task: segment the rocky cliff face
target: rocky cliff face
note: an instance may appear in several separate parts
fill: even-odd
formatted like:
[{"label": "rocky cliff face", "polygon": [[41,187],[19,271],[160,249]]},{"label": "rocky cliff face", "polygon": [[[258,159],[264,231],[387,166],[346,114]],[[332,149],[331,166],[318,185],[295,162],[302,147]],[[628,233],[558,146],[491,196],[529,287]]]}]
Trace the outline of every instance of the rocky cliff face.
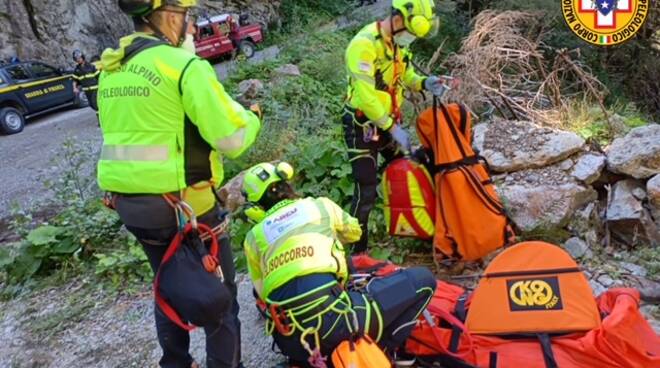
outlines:
[{"label": "rocky cliff face", "polygon": [[[80,49],[90,58],[101,53],[104,48],[114,46],[118,38],[132,31],[132,24],[129,18],[122,14],[116,4],[116,0],[1,0],[0,7],[0,59],[16,56],[22,59],[39,59],[61,67],[72,64],[71,51],[76,48]],[[266,25],[271,23],[277,19],[280,2],[264,0],[257,1],[225,0],[217,1],[207,0],[200,3],[211,14],[228,12],[250,14],[250,20]]]}]

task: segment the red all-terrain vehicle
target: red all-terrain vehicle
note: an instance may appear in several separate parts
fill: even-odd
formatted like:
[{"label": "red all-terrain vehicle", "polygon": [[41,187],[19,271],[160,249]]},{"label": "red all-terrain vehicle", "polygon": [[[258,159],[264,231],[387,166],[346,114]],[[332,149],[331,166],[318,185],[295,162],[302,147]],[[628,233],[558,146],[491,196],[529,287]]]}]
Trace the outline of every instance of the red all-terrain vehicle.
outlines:
[{"label": "red all-terrain vehicle", "polygon": [[197,23],[197,31],[195,37],[195,42],[197,55],[205,59],[215,59],[227,55],[233,55],[238,51],[250,59],[254,55],[256,48],[256,44],[263,42],[263,35],[261,26],[257,24],[246,24],[247,18],[242,15],[239,20],[228,14],[224,14],[200,19]]}]

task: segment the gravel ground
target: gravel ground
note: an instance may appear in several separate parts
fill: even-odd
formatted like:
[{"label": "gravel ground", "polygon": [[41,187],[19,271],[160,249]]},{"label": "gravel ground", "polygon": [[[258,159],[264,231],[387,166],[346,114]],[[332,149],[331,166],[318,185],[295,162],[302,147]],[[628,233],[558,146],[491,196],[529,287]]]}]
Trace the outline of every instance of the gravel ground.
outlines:
[{"label": "gravel ground", "polygon": [[[37,367],[98,368],[125,367],[156,367],[161,352],[157,342],[153,320],[152,297],[148,286],[138,293],[128,296],[119,296],[114,292],[98,289],[82,281],[76,281],[66,285],[49,289],[4,303],[0,303],[0,353],[0,367],[25,368]],[[271,339],[264,334],[263,321],[254,306],[249,279],[244,275],[239,275],[237,280],[239,284],[239,301],[241,308],[243,362],[247,368],[271,367],[282,359],[271,352]],[[201,329],[192,332],[191,352],[198,362],[204,362],[204,334]]]},{"label": "gravel ground", "polygon": [[[35,208],[49,196],[48,192],[44,190],[42,180],[57,177],[57,168],[52,161],[67,137],[76,137],[79,141],[88,143],[93,146],[100,147],[101,137],[94,111],[88,107],[84,109],[70,109],[30,120],[22,133],[8,136],[0,136],[0,178],[2,182],[0,194],[0,219],[9,215],[12,205],[17,205],[24,209]],[[90,170],[94,163],[90,162],[86,170]]]}]

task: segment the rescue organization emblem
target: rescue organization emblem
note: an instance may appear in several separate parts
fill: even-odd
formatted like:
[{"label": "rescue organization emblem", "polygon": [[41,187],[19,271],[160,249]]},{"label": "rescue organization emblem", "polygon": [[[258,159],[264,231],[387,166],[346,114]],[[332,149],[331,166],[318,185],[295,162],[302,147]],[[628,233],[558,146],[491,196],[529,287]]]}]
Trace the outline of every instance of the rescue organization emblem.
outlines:
[{"label": "rescue organization emblem", "polygon": [[550,310],[561,310],[563,307],[561,300],[559,285],[557,277],[546,277],[544,278],[507,280],[507,285],[510,311]]},{"label": "rescue organization emblem", "polygon": [[649,0],[561,0],[563,16],[570,29],[583,40],[595,45],[606,46],[619,44],[632,38],[643,25],[649,10]]}]

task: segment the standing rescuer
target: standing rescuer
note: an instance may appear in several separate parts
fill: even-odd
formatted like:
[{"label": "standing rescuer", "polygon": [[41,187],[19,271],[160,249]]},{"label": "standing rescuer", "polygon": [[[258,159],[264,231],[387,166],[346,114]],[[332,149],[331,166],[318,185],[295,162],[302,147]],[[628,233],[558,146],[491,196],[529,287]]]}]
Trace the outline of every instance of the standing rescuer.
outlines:
[{"label": "standing rescuer", "polygon": [[78,88],[82,88],[82,90],[85,94],[89,103],[90,107],[96,111],[98,111],[97,97],[98,79],[100,72],[92,63],[88,62],[85,56],[81,51],[76,49],[72,52],[72,57],[76,65],[74,72],[74,80],[76,83],[76,93],[79,91]]},{"label": "standing rescuer", "polygon": [[377,196],[378,157],[381,153],[387,162],[410,149],[410,136],[402,127],[401,109],[404,87],[416,91],[426,90],[435,95],[440,95],[444,90],[444,80],[438,77],[423,77],[417,74],[411,64],[412,55],[408,48],[416,38],[428,37],[436,33],[438,26],[433,0],[392,0],[392,13],[387,19],[367,25],[353,38],[346,51],[345,59],[349,84],[342,122],[352,168],[353,177],[356,183],[351,209],[351,214],[358,219],[363,231],[360,240],[355,243],[353,251],[357,253],[366,252],[368,245],[368,220]]},{"label": "standing rescuer", "polygon": [[[111,194],[108,202],[116,209],[122,221],[141,243],[154,272],[158,269],[169,243],[178,232],[185,219],[172,208],[172,201],[185,201],[197,215],[198,220],[213,228],[221,223],[221,212],[214,193],[215,185],[222,181],[222,156],[236,158],[254,142],[260,128],[259,117],[231,99],[220,84],[211,65],[195,55],[192,37],[194,18],[189,14],[196,0],[163,0],[143,1],[119,0],[119,7],[133,18],[137,32],[121,39],[118,49],[107,49],[102,56],[102,70],[99,83],[99,105],[103,144],[98,167],[98,180],[100,188]],[[232,295],[230,313],[217,316],[217,323],[204,326],[208,367],[240,367],[240,328],[232,252],[228,237],[224,234],[220,239],[220,257],[225,283]],[[163,353],[160,363],[162,367],[196,367],[189,352],[189,333],[174,324],[156,305],[155,314],[157,334]]]},{"label": "standing rescuer", "polygon": [[390,352],[396,349],[405,342],[417,318],[434,293],[436,282],[429,269],[418,267],[397,271],[389,276],[374,278],[361,290],[345,291],[349,273],[344,245],[360,239],[361,229],[358,221],[327,198],[298,198],[289,182],[293,175],[293,168],[285,163],[276,164],[262,163],[247,170],[244,180],[243,190],[249,204],[246,213],[256,224],[247,235],[244,244],[248,270],[258,297],[266,306],[268,317],[267,329],[280,349],[295,367],[319,367],[320,358],[329,356],[338,345],[354,333],[367,334]]}]

